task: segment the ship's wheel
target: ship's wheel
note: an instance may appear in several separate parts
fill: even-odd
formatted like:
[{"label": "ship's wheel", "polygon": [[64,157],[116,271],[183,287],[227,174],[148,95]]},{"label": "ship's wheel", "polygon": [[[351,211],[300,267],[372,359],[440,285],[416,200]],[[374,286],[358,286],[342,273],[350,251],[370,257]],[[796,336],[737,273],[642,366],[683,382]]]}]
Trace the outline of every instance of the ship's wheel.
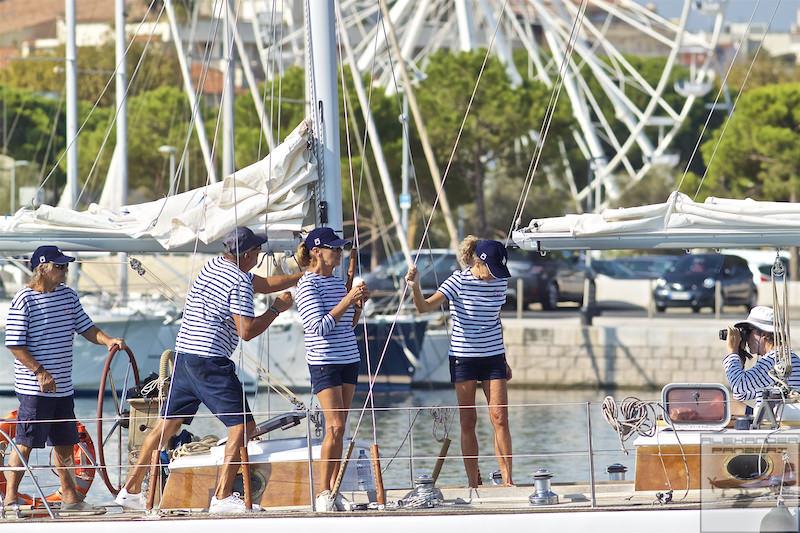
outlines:
[{"label": "ship's wheel", "polygon": [[[116,496],[124,482],[123,459],[127,460],[127,454],[124,450],[123,430],[128,428],[130,414],[126,404],[128,390],[133,387],[140,388],[140,377],[134,354],[129,347],[123,351],[116,346],[110,349],[103,368],[98,392],[97,413],[96,455],[99,473],[110,492]],[[106,461],[106,445],[114,450],[110,455],[111,462]]]}]

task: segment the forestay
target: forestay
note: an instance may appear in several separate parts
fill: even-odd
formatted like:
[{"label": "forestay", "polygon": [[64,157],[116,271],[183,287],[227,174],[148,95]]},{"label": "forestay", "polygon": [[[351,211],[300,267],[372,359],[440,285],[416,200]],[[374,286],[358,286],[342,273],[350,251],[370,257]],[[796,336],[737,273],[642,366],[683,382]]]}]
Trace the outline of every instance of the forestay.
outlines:
[{"label": "forestay", "polygon": [[523,249],[535,250],[670,249],[745,247],[786,247],[800,245],[800,203],[770,202],[709,197],[703,203],[695,202],[685,194],[673,192],[665,203],[628,208],[607,209],[598,214],[576,214],[532,220],[528,226],[514,231],[512,235],[513,241]]},{"label": "forestay", "polygon": [[305,120],[278,146],[265,158],[228,176],[220,182],[152,202],[125,206],[119,212],[91,204],[86,211],[79,212],[64,208],[43,205],[35,210],[23,209],[0,223],[0,250],[10,252],[28,252],[40,242],[59,245],[64,250],[99,250],[124,252],[192,251],[197,240],[198,251],[220,251],[215,247],[209,247],[238,225],[248,225],[258,232],[267,227],[272,247],[283,250],[292,247],[293,233],[300,231],[308,208],[317,174],[315,161],[309,148],[310,125]]}]

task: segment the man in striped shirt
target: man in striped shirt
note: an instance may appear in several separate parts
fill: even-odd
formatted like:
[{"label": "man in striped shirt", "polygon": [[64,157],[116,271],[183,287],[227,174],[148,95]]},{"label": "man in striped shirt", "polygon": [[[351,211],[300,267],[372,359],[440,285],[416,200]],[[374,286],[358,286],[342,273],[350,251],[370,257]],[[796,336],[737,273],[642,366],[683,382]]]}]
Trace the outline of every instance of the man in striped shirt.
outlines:
[{"label": "man in striped shirt", "polygon": [[[723,365],[734,399],[741,401],[761,399],[764,389],[776,386],[775,380],[768,374],[775,364],[774,337],[774,314],[771,308],[764,306],[757,306],[751,310],[746,320],[728,328],[727,344],[728,352],[723,361]],[[738,354],[738,347],[743,339],[746,343],[749,352],[762,357],[750,368],[745,371],[743,358]],[[792,388],[800,388],[800,358],[792,352],[792,372],[787,382]],[[744,340],[740,332],[744,332]]]},{"label": "man in striped shirt", "polygon": [[[14,356],[15,390],[20,403],[15,441],[21,457],[14,451],[9,462],[10,467],[21,467],[23,458],[27,460],[33,448],[44,448],[47,441],[55,448],[56,464],[61,483],[62,511],[101,511],[81,501],[71,474],[65,467],[72,463],[73,448],[79,439],[75,421],[72,378],[74,333],[78,333],[91,342],[111,349],[115,345],[125,349],[124,341],[119,338],[112,338],[96,327],[84,311],[75,291],[64,285],[69,265],[76,258],[67,256],[54,246],[40,246],[31,257],[32,278],[27,286],[18,291],[11,303],[6,322],[6,345]],[[18,488],[23,475],[22,470],[6,470],[5,509],[18,509]]]},{"label": "man in striped shirt", "polygon": [[175,365],[168,396],[160,419],[143,443],[137,464],[130,471],[125,485],[117,496],[116,502],[128,509],[144,509],[144,497],[140,488],[153,451],[162,447],[183,425],[191,422],[202,402],[228,429],[224,463],[215,493],[208,508],[210,513],[239,513],[245,511],[245,505],[239,494],[232,491],[233,481],[238,470],[239,450],[245,443],[245,435],[253,435],[255,425],[233,362],[230,358],[241,339],[250,340],[263,333],[279,314],[291,306],[292,298],[288,292],[278,296],[271,307],[259,317],[254,315],[253,292],[265,294],[283,290],[296,284],[301,274],[261,277],[248,272],[257,265],[261,247],[266,239],[253,233],[249,228],[239,227],[224,239],[225,254],[209,261],[200,272],[187,294],[181,326],[176,340]]}]

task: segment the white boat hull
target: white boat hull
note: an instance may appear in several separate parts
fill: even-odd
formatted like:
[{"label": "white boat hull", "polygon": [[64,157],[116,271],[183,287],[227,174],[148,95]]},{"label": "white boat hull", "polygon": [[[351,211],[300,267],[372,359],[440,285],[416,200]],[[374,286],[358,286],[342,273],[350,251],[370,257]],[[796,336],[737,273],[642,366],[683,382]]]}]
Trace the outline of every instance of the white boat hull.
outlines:
[{"label": "white boat hull", "polygon": [[[124,338],[135,354],[141,379],[158,370],[160,356],[164,349],[173,348],[177,325],[163,325],[164,317],[145,318],[140,316],[100,317],[94,315],[93,319],[97,326],[111,336],[118,336]],[[103,347],[90,343],[81,336],[76,335],[73,353],[73,384],[76,394],[96,394],[104,364],[108,351]],[[10,394],[14,392],[14,366],[10,364],[0,365],[0,394]],[[123,360],[121,356],[118,363],[115,359],[114,369],[122,369],[120,375],[124,375]],[[3,326],[0,330],[0,342],[5,346],[5,330]],[[133,386],[132,377],[128,384]]]}]

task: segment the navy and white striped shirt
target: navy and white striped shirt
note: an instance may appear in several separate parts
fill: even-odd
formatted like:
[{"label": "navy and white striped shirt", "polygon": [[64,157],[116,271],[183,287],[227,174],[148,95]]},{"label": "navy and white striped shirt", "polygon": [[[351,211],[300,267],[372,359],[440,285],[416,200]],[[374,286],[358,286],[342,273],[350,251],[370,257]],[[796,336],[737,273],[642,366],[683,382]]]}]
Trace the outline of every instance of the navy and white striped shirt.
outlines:
[{"label": "navy and white striped shirt", "polygon": [[453,325],[450,343],[449,355],[453,357],[486,357],[504,354],[503,334],[500,318],[500,310],[506,299],[507,279],[480,280],[473,275],[470,268],[453,273],[437,290],[449,300]]},{"label": "navy and white striped shirt", "polygon": [[67,397],[73,394],[72,374],[74,333],[84,333],[94,325],[84,310],[75,291],[63,285],[59,285],[53,292],[38,292],[28,287],[23,288],[18,291],[11,303],[6,322],[6,338],[5,343],[7,347],[26,347],[35,360],[45,368],[53,377],[56,383],[56,391],[52,393],[41,392],[37,377],[16,359],[14,363],[15,377],[15,390],[16,394],[53,397]]},{"label": "navy and white striped shirt", "polygon": [[306,272],[297,283],[296,298],[296,305],[302,321],[305,334],[306,360],[309,365],[344,364],[360,362],[360,354],[353,329],[354,307],[350,306],[337,323],[330,312],[347,294],[344,282],[339,278],[334,276],[324,277],[312,272]]},{"label": "navy and white striped shirt", "polygon": [[[742,401],[762,398],[763,388],[775,386],[775,381],[768,375],[775,362],[775,352],[773,351],[763,356],[750,368],[745,370],[738,354],[734,353],[727,355],[722,362],[734,399]],[[792,372],[789,377],[788,384],[794,388],[800,388],[800,358],[792,352]]]},{"label": "navy and white striped shirt", "polygon": [[229,357],[237,347],[240,339],[232,316],[255,317],[254,306],[253,274],[242,272],[236,264],[221,257],[216,257],[207,262],[193,283],[186,298],[181,326],[176,339],[176,352],[187,353],[203,357]]}]

